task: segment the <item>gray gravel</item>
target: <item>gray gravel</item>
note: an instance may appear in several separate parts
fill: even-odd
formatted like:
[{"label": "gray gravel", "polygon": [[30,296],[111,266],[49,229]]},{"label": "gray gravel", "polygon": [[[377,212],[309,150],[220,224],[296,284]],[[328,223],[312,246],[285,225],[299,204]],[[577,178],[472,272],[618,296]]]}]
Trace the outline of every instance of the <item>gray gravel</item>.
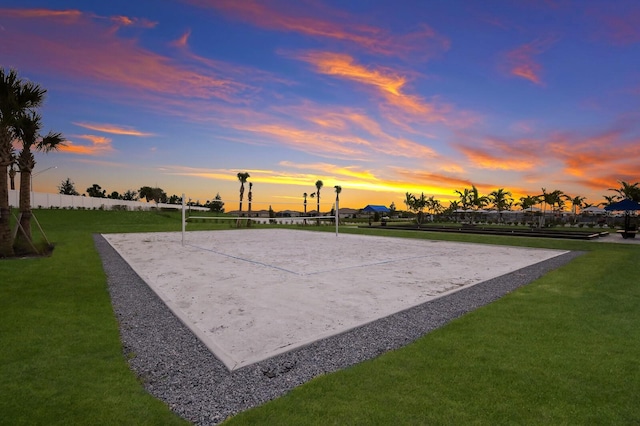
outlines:
[{"label": "gray gravel", "polygon": [[230,373],[226,368],[170,310],[118,254],[101,235],[95,235],[94,240],[102,259],[114,310],[119,322],[124,355],[130,366],[150,393],[166,403],[174,412],[197,425],[215,425],[235,414],[278,397],[319,375],[336,371],[375,357],[385,352],[402,347],[431,331],[528,283],[582,254],[578,252],[571,252],[490,280],[346,332]]}]

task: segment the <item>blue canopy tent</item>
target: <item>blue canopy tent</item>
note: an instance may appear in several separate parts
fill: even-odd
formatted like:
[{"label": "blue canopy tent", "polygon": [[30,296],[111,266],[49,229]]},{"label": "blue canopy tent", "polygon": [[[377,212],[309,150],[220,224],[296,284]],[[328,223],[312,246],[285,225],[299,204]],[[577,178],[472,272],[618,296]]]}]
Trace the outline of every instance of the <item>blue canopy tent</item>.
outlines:
[{"label": "blue canopy tent", "polygon": [[389,213],[390,211],[386,206],[378,205],[367,205],[363,210],[363,212],[376,213],[374,212],[383,213]]},{"label": "blue canopy tent", "polygon": [[[385,213],[389,213],[390,211],[386,206],[380,205],[368,205],[361,211],[369,213],[369,226],[371,226],[371,213],[378,214]],[[381,224],[382,226],[386,226],[386,221],[383,219]]]},{"label": "blue canopy tent", "polygon": [[634,238],[637,232],[636,227],[631,225],[631,217],[630,212],[640,210],[640,203],[630,199],[625,199],[615,203],[613,203],[603,208],[607,211],[625,211],[625,217],[624,230],[619,231],[622,235],[623,238]]}]

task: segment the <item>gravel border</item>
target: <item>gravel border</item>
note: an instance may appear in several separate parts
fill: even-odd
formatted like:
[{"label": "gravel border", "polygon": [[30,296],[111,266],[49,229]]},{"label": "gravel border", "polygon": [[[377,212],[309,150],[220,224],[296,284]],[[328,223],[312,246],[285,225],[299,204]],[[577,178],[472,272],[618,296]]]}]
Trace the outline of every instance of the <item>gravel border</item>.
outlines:
[{"label": "gravel border", "polygon": [[147,391],[167,404],[175,413],[197,425],[215,425],[233,415],[278,397],[319,375],[336,371],[375,357],[385,352],[402,347],[448,322],[495,300],[580,256],[584,252],[570,252],[481,283],[351,330],[342,334],[324,339],[264,361],[244,367],[231,373],[208,349],[170,310],[101,235],[96,234],[93,239],[101,257],[114,310],[119,323],[124,355]]}]

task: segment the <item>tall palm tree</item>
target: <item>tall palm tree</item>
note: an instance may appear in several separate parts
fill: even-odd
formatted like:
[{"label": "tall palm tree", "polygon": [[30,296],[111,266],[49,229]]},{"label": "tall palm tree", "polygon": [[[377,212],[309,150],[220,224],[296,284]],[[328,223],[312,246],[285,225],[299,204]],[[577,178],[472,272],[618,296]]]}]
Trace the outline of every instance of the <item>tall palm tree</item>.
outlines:
[{"label": "tall palm tree", "polygon": [[413,196],[411,193],[407,192],[406,191],[404,203],[406,207],[407,211],[408,211],[412,210]]},{"label": "tall palm tree", "polygon": [[7,169],[14,163],[14,158],[12,141],[15,137],[15,125],[17,118],[30,109],[39,107],[43,101],[46,90],[33,83],[21,81],[15,70],[6,71],[0,67],[0,258],[13,255],[13,244],[9,218],[10,214],[8,192]]},{"label": "tall palm tree", "polygon": [[[317,211],[318,217],[320,214],[320,191],[323,186],[323,184],[322,180],[317,180],[315,184],[315,185],[317,189],[316,193],[317,205]],[[320,219],[317,219],[317,225],[320,225]]]},{"label": "tall palm tree", "polygon": [[531,209],[533,207],[541,202],[540,197],[538,196],[527,195],[523,197],[520,197],[519,202],[515,205],[519,205],[524,212],[525,210],[525,219],[526,217],[526,211],[530,209],[531,215],[531,220],[533,223],[533,213]]},{"label": "tall palm tree", "polygon": [[[249,218],[251,217],[252,205],[252,189],[253,183],[250,182],[249,184],[248,201],[248,216]],[[250,219],[247,222],[247,227],[250,227],[251,225],[251,221]]]},{"label": "tall palm tree", "polygon": [[[43,152],[49,152],[57,149],[62,145],[65,140],[60,133],[49,132],[45,137],[41,136],[42,125],[41,116],[33,110],[20,117],[16,123],[16,134],[23,144],[17,158],[18,167],[20,171],[20,201],[19,199],[21,217],[20,218],[20,227],[22,232],[18,234],[16,243],[24,242],[31,243],[31,231],[30,222],[32,214],[31,209],[31,176],[36,163],[32,150]],[[19,245],[27,247],[24,243]]]},{"label": "tall palm tree", "polygon": [[[239,210],[238,217],[242,216],[242,207],[245,187],[244,186],[250,176],[249,173],[245,172],[239,172],[238,174],[237,172],[237,177],[241,184],[239,192]],[[237,221],[237,226],[239,227],[241,223],[239,217]]]},{"label": "tall palm tree", "polygon": [[[308,193],[304,192],[303,195],[303,201],[304,211],[304,215],[306,218],[307,208],[307,197],[309,196]],[[304,219],[304,223],[306,226],[306,219]]]}]

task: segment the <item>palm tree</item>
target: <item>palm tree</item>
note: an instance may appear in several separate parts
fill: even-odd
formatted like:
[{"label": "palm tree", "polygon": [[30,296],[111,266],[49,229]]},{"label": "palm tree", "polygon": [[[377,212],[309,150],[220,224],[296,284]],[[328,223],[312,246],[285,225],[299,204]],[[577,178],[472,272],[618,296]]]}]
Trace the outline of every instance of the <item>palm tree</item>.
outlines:
[{"label": "palm tree", "polygon": [[43,101],[46,90],[31,82],[23,82],[17,75],[15,70],[6,71],[0,67],[0,258],[13,255],[13,244],[9,218],[10,214],[8,192],[7,170],[14,162],[14,158],[12,141],[15,137],[15,124],[17,119],[28,110],[39,107]]},{"label": "palm tree", "polygon": [[32,214],[31,209],[31,181],[32,171],[36,163],[32,150],[43,152],[49,152],[57,149],[62,145],[65,140],[60,133],[49,132],[44,138],[40,133],[42,128],[41,116],[33,110],[20,117],[16,124],[16,133],[22,142],[22,148],[18,155],[17,161],[20,172],[20,227],[23,232],[18,234],[17,243],[23,239],[27,242],[31,244],[31,231],[30,222]]},{"label": "palm tree", "polygon": [[[318,217],[320,214],[320,191],[323,186],[323,184],[322,180],[317,180],[315,184],[315,185],[317,189],[316,193],[317,203],[317,211]],[[317,225],[320,225],[320,219],[317,219]]]},{"label": "palm tree", "polygon": [[471,191],[467,188],[465,188],[462,192],[458,190],[453,191],[458,194],[460,199],[459,203],[462,209],[466,210],[472,205],[471,200]]},{"label": "palm tree", "polygon": [[555,190],[551,193],[547,193],[545,188],[542,188],[543,194],[539,195],[544,203],[543,214],[543,219],[546,213],[546,205],[550,205],[552,213],[556,210],[554,208],[557,203],[559,210],[562,206],[563,202],[562,197],[565,194],[559,190]]},{"label": "palm tree", "polygon": [[[308,193],[304,192],[303,195],[303,201],[304,211],[304,215],[306,218],[307,208],[307,201]],[[304,223],[306,226],[306,219],[304,219]]]},{"label": "palm tree", "polygon": [[[239,172],[238,174],[237,172],[237,177],[241,184],[239,192],[239,210],[238,217],[242,216],[242,207],[245,187],[244,186],[245,182],[246,183],[248,178],[250,177],[249,173],[243,172]],[[237,223],[238,228],[240,225],[240,219],[238,218]]]},{"label": "palm tree", "polygon": [[584,206],[583,203],[586,198],[587,197],[579,196],[579,195],[572,198],[570,196],[566,196],[568,200],[572,203],[572,210],[574,224],[576,222],[578,209],[580,209]]},{"label": "palm tree", "polygon": [[423,209],[427,206],[428,200],[424,194],[425,193],[421,193],[420,197],[413,197],[413,208],[417,213],[417,222],[419,228],[421,224],[423,219]]},{"label": "palm tree", "polygon": [[[251,217],[252,203],[252,189],[253,183],[250,182],[249,184],[248,201],[248,216],[249,218]],[[250,219],[247,222],[247,227],[250,227],[251,225],[251,221]]]},{"label": "palm tree", "polygon": [[502,223],[502,210],[508,210],[512,204],[511,192],[506,191],[502,188],[500,188],[491,192],[488,197],[490,201],[499,213],[499,219]]},{"label": "palm tree", "polygon": [[407,211],[408,211],[412,210],[413,196],[413,195],[406,191],[404,203],[406,207]]},{"label": "palm tree", "polygon": [[618,199],[629,199],[640,203],[640,183],[638,182],[631,184],[627,182],[623,181],[618,182],[622,185],[619,189],[608,189],[616,192],[619,194]]},{"label": "palm tree", "polygon": [[541,201],[539,196],[535,196],[527,195],[523,197],[520,197],[519,202],[515,205],[519,205],[525,213],[525,218],[526,216],[526,210],[530,210],[532,214],[532,216],[531,220],[533,221],[533,214],[531,210],[531,208],[540,203]]}]

